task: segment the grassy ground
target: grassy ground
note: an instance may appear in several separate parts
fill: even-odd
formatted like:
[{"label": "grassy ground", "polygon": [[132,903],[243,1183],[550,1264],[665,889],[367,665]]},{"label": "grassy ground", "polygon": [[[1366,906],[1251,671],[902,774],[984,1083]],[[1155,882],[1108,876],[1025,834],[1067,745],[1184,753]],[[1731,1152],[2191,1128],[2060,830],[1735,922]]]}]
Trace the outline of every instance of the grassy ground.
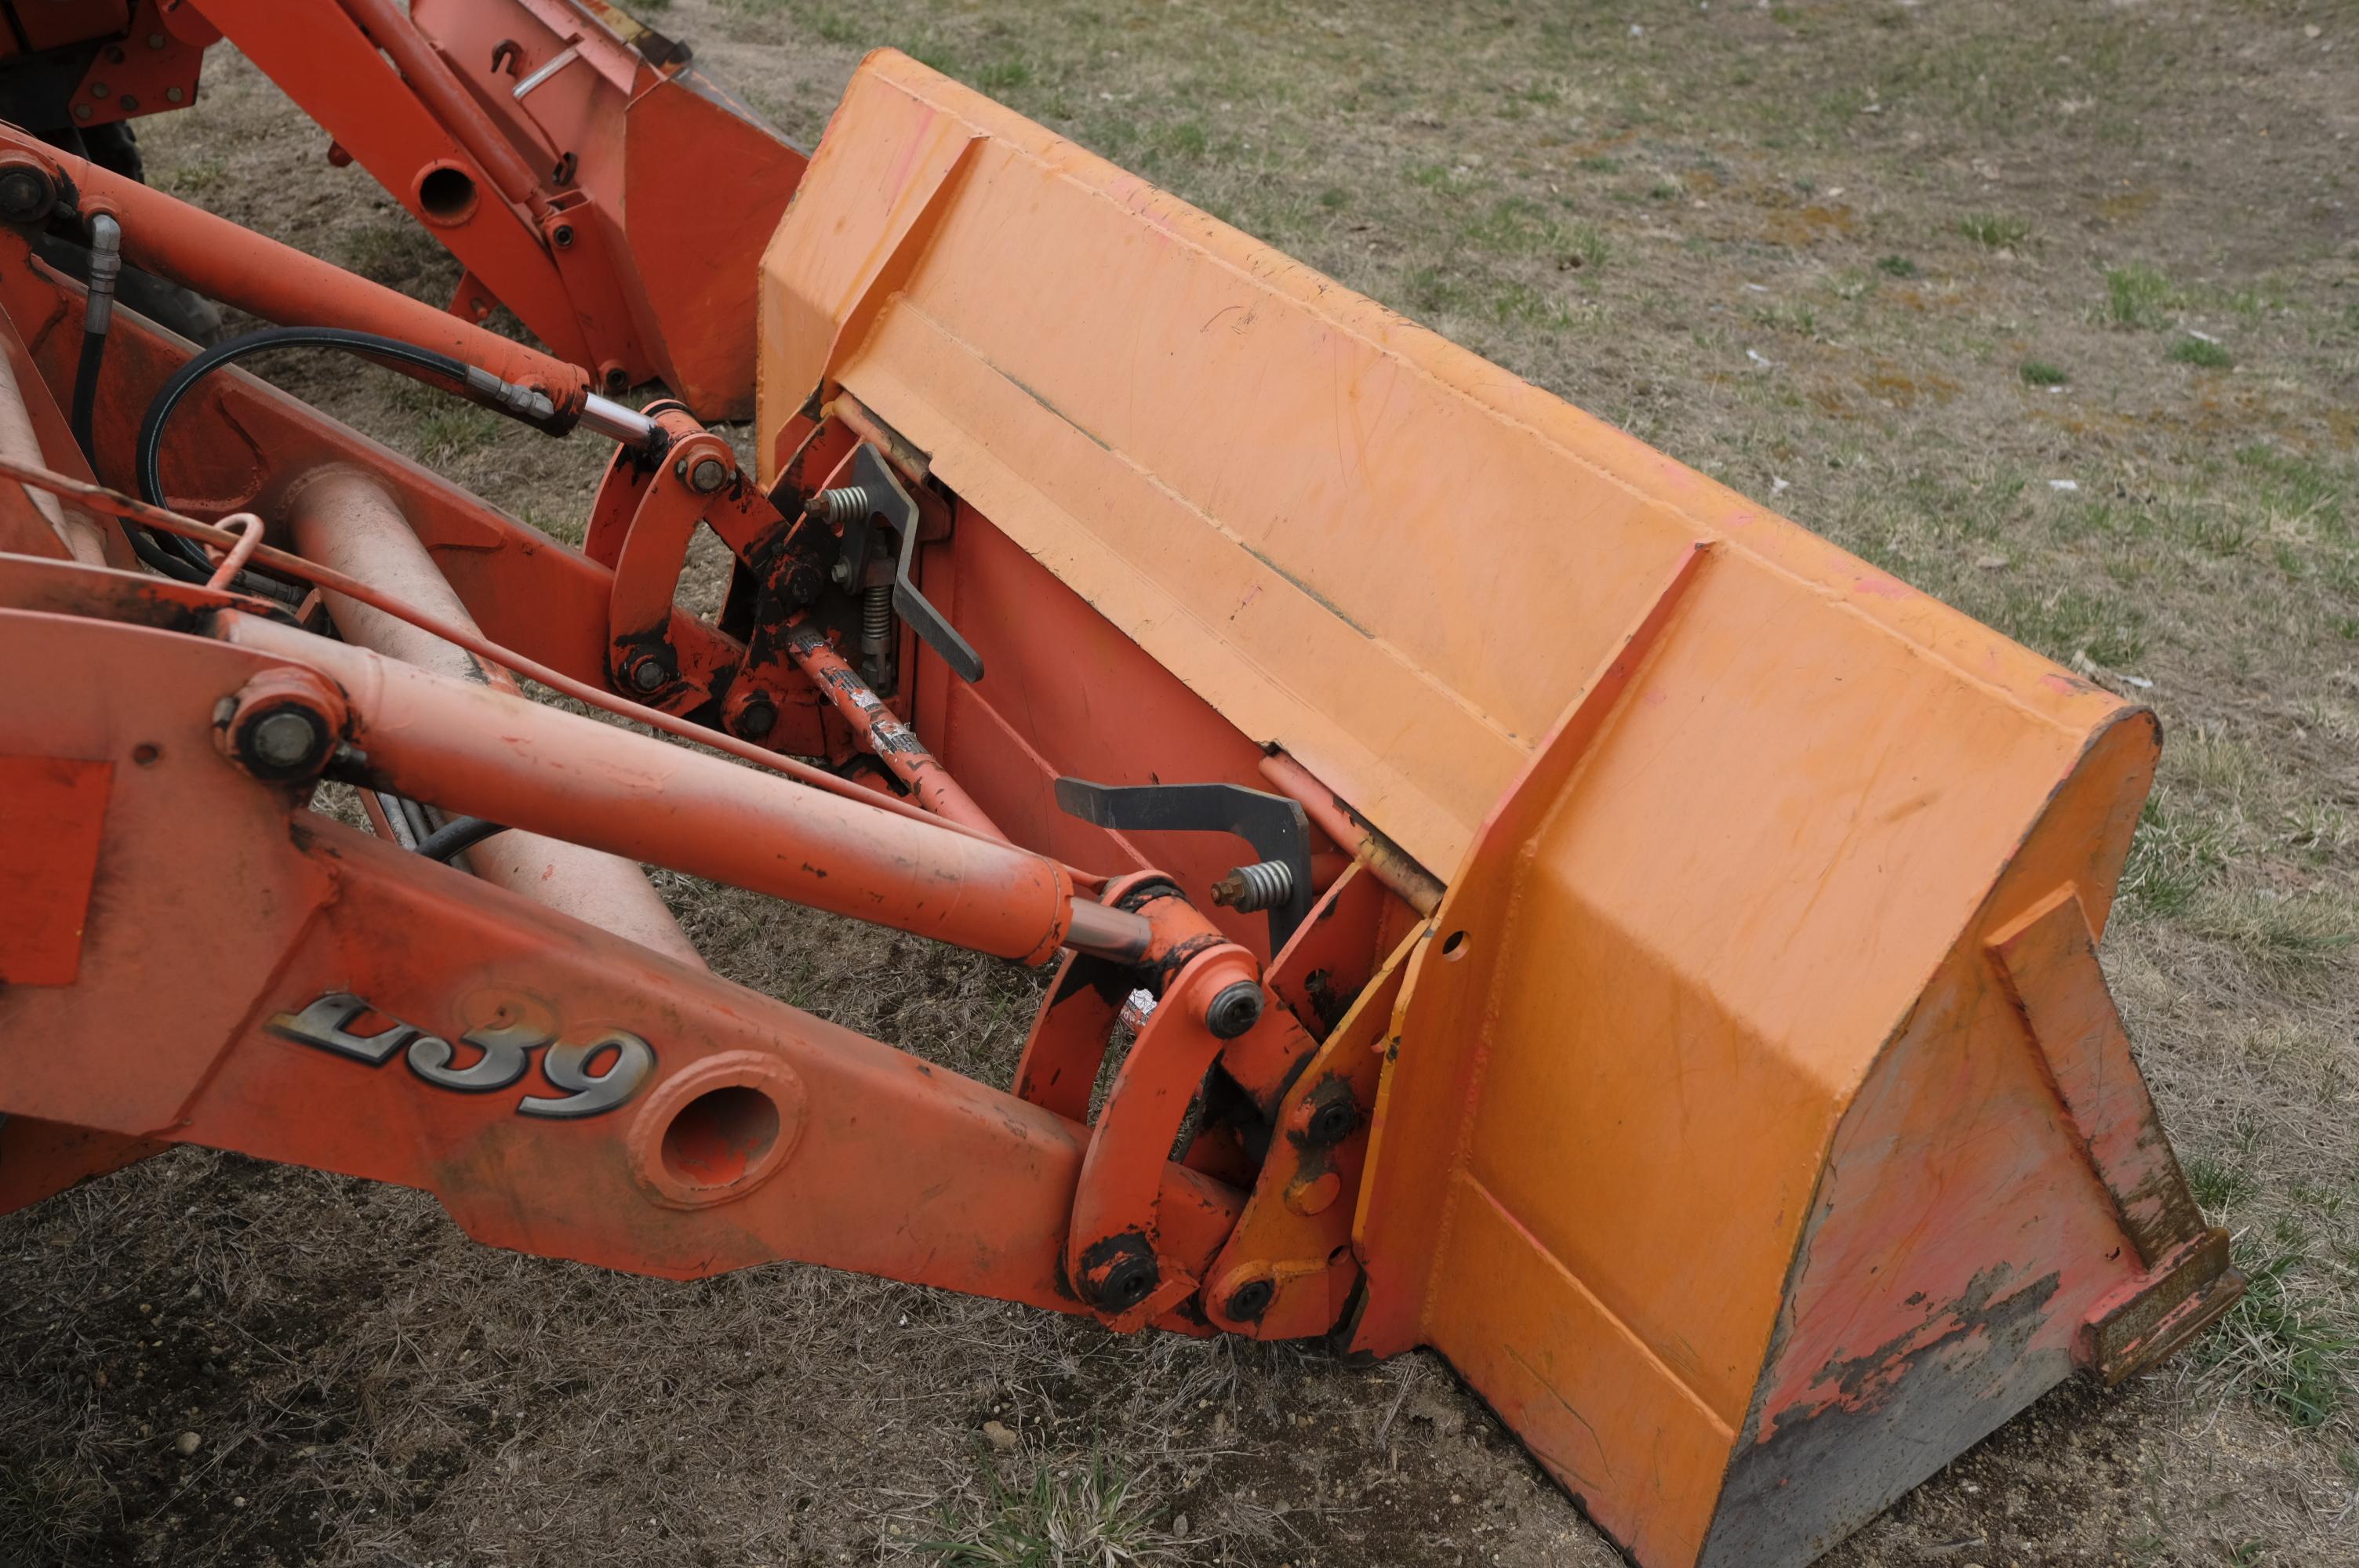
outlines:
[{"label": "grassy ground", "polygon": [[[2114,1392],[2062,1389],[1838,1551],[1841,1564],[2359,1563],[2359,7],[2343,0],[1561,5],[777,4],[674,2],[663,21],[794,135],[810,141],[863,48],[895,43],[1790,514],[2162,715],[2170,738],[2104,957],[2160,1104],[2208,1211],[2234,1229],[2252,1294],[2191,1356]],[[1012,1309],[795,1267],[670,1286],[473,1249],[420,1196],[185,1150],[0,1224],[13,1289],[0,1318],[0,1562],[1609,1563],[1611,1552],[1430,1358],[1351,1370],[1306,1350],[1112,1337]],[[1024,976],[676,881],[666,891],[724,973],[973,1071],[1005,1074],[1034,994]],[[361,176],[321,165],[323,139],[248,69],[217,59],[199,111],[146,123],[158,181],[380,278],[433,296],[453,270]],[[553,529],[582,515],[596,457],[304,366],[288,383]]]}]

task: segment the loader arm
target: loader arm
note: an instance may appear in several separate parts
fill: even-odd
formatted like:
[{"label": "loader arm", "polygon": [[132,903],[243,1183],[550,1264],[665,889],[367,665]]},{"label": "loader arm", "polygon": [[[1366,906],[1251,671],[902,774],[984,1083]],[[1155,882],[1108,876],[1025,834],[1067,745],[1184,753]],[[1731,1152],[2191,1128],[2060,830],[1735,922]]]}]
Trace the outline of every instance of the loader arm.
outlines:
[{"label": "loader arm", "polygon": [[795,189],[806,155],[693,64],[689,45],[649,27],[606,0],[338,0],[294,5],[266,0],[49,0],[13,51],[0,46],[0,120],[76,134],[196,103],[203,51],[226,38],[327,132],[330,161],[360,164],[464,268],[447,309],[473,324],[506,305],[556,355],[610,395],[655,380],[707,419],[742,419],[753,411],[753,345],[739,325],[752,316],[758,254]]},{"label": "loader arm", "polygon": [[[582,384],[575,416],[617,443],[577,549],[541,535],[228,367],[187,386],[188,347],[130,319],[109,351],[89,470],[61,435],[82,297],[26,251],[45,208],[1,235],[0,649],[59,676],[0,691],[0,807],[38,827],[0,849],[0,1197],[18,1202],[181,1141],[420,1185],[484,1240],[668,1276],[799,1258],[1144,1326],[1443,1354],[1614,1540],[1646,1568],[1804,1563],[2075,1369],[2114,1381],[2186,1343],[2243,1288],[2173,1159],[2095,957],[2159,741],[2153,717],[911,60],[880,50],[858,70],[762,262],[756,466],[677,406],[616,411]],[[977,1084],[712,977],[653,907],[644,861],[1053,970],[1009,1087]],[[288,266],[281,300],[398,326],[383,291]],[[717,615],[677,602],[685,550],[707,528],[733,557]],[[160,197],[127,211],[125,247],[187,255],[198,221]],[[143,417],[178,386],[159,495],[124,498]],[[0,195],[80,200],[67,165],[0,148]],[[125,542],[191,541],[161,577],[126,570]],[[310,809],[331,784],[356,790],[374,834]],[[510,358],[496,380],[567,391],[561,368]],[[655,735],[531,702],[526,682]]]}]

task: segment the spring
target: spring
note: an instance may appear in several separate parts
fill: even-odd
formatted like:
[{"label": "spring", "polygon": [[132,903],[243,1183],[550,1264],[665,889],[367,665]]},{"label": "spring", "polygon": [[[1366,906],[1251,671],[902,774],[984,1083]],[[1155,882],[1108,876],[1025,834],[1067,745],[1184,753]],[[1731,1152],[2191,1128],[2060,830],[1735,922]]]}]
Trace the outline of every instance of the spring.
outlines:
[{"label": "spring", "polygon": [[1245,913],[1259,912],[1284,904],[1294,891],[1292,868],[1283,861],[1264,861],[1236,867],[1212,889],[1214,902]]},{"label": "spring", "polygon": [[864,652],[880,654],[890,647],[892,637],[892,585],[887,582],[867,586],[862,593],[861,643]]},{"label": "spring", "polygon": [[810,498],[806,511],[823,516],[826,521],[835,525],[847,525],[861,519],[872,510],[868,494],[864,487],[855,485],[821,491]]}]

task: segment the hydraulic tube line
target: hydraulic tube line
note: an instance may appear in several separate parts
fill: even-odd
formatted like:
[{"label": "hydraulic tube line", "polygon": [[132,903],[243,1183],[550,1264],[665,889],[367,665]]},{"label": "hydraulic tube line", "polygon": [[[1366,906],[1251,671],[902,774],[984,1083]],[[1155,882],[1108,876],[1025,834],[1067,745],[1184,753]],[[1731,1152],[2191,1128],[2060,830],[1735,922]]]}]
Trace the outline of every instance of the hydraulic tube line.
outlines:
[{"label": "hydraulic tube line", "polygon": [[1422,915],[1431,915],[1440,904],[1445,886],[1378,831],[1353,816],[1337,795],[1290,757],[1280,752],[1264,755],[1258,770],[1277,789],[1303,806],[1307,816],[1342,849],[1366,865],[1371,872]]},{"label": "hydraulic tube line", "polygon": [[[405,520],[394,498],[369,477],[352,470],[326,469],[298,481],[288,499],[291,535],[300,554],[469,629],[476,623]],[[555,838],[509,830],[467,849],[469,867],[483,879],[695,968],[704,963],[636,863]],[[410,624],[332,592],[324,597],[339,630],[347,640],[400,661],[514,694],[517,689],[511,675]]]},{"label": "hydraulic tube line", "polygon": [[223,615],[221,633],[236,643],[320,672],[347,694],[372,782],[412,799],[995,956],[1043,964],[1062,946],[1130,962],[1145,956],[1156,932],[1147,917],[1076,896],[1071,873],[1050,858],[860,802],[786,784],[765,773],[472,682],[439,674],[251,616]]},{"label": "hydraulic tube line", "polygon": [[798,666],[831,701],[853,731],[856,740],[930,812],[986,832],[1004,840],[1006,837],[914,734],[884,703],[830,643],[823,633],[805,620],[788,626],[784,645]]}]

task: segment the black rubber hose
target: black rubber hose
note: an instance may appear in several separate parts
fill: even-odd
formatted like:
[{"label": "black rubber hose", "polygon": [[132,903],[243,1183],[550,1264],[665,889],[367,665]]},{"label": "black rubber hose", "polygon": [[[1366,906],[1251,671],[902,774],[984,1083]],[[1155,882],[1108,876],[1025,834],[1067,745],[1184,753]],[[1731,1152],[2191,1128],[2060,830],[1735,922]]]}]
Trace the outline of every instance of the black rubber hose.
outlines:
[{"label": "black rubber hose", "polygon": [[71,414],[71,437],[95,473],[96,470],[92,431],[97,386],[103,362],[107,333],[85,330],[78,360]]},{"label": "black rubber hose", "polygon": [[416,852],[436,860],[447,863],[455,856],[491,837],[508,830],[504,825],[471,816],[458,816],[447,820],[418,843]]},{"label": "black rubber hose", "polygon": [[141,497],[153,504],[167,505],[160,473],[161,441],[166,425],[174,409],[208,373],[244,358],[281,348],[328,348],[421,370],[448,382],[454,395],[464,395],[469,368],[456,358],[378,334],[337,328],[273,327],[249,332],[211,347],[191,357],[161,387],[147,409],[136,445],[136,471]]}]

